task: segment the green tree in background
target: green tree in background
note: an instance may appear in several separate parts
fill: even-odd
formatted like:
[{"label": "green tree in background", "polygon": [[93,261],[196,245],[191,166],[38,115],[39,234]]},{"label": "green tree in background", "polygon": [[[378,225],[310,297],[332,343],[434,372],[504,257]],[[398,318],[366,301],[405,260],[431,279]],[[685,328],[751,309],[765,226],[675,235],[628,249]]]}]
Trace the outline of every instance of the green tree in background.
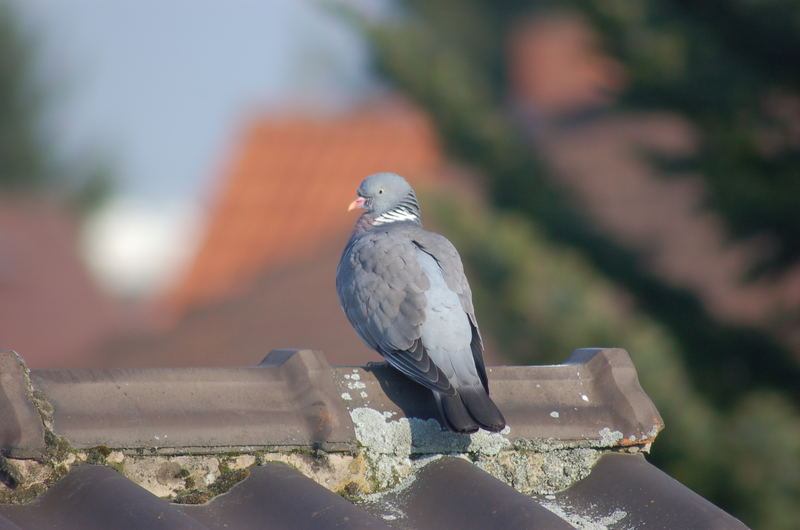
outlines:
[{"label": "green tree in background", "polygon": [[18,17],[11,5],[0,0],[0,193],[49,195],[62,197],[80,212],[87,213],[99,206],[110,195],[113,179],[109,164],[102,160],[82,161],[78,164],[57,163],[44,131],[42,119],[49,109],[48,93],[43,88],[35,73],[37,42],[33,35],[20,29]]},{"label": "green tree in background", "polygon": [[[800,369],[788,349],[754,329],[715,321],[693,294],[666,284],[645,268],[639,255],[604,236],[553,182],[520,127],[508,98],[507,43],[520,16],[530,14],[530,3],[510,1],[442,0],[435,2],[412,0],[403,3],[397,17],[365,24],[374,46],[376,63],[383,74],[422,105],[433,118],[449,154],[479,171],[493,207],[508,211],[496,223],[491,215],[462,219],[463,238],[446,231],[461,248],[472,275],[478,306],[492,309],[480,317],[502,346],[522,362],[560,361],[572,348],[599,344],[624,346],[632,352],[644,385],[664,415],[668,428],[656,443],[653,459],[671,474],[753,526],[789,529],[800,513],[795,501],[800,485],[800,446],[796,434],[800,426],[796,405]],[[614,292],[619,287],[632,297],[637,313],[616,313]],[[647,11],[649,3],[607,2],[628,9]],[[703,143],[699,156],[714,146]],[[655,99],[658,92],[640,91]],[[446,218],[458,219],[455,209]]]},{"label": "green tree in background", "polygon": [[626,67],[631,84],[622,102],[633,107],[673,110],[691,121],[700,139],[697,154],[680,165],[696,170],[709,187],[709,205],[723,216],[733,236],[768,236],[776,249],[762,258],[759,270],[778,272],[800,262],[800,116],[800,5],[795,0],[711,0],[699,2],[684,0],[615,0],[610,2],[573,0],[569,3],[581,11],[602,36],[611,54]]},{"label": "green tree in background", "polygon": [[41,187],[47,183],[51,176],[48,158],[44,149],[38,122],[43,103],[43,97],[34,80],[33,63],[34,46],[31,40],[19,30],[15,16],[8,4],[0,1],[0,189],[22,191]]}]

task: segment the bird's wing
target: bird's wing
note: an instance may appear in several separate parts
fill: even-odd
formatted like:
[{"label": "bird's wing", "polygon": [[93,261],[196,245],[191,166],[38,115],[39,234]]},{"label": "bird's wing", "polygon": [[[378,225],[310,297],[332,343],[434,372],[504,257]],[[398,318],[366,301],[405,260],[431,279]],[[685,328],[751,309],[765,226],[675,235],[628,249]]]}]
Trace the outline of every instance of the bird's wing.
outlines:
[{"label": "bird's wing", "polygon": [[429,287],[429,281],[420,267],[415,254],[418,250],[408,238],[395,235],[390,231],[373,231],[352,238],[346,248],[337,271],[336,285],[341,303],[348,318],[363,340],[387,359],[389,363],[413,380],[435,391],[451,394],[455,392],[447,378],[430,359],[420,338],[420,326],[424,322],[426,301],[425,292]]},{"label": "bird's wing", "polygon": [[460,256],[454,245],[446,238],[439,234],[419,229],[413,233],[413,242],[421,250],[432,256],[438,264],[448,287],[458,295],[462,307],[469,319],[472,331],[471,348],[473,358],[484,389],[488,392],[488,383],[483,356],[483,344],[473,307],[471,290],[465,274]]}]

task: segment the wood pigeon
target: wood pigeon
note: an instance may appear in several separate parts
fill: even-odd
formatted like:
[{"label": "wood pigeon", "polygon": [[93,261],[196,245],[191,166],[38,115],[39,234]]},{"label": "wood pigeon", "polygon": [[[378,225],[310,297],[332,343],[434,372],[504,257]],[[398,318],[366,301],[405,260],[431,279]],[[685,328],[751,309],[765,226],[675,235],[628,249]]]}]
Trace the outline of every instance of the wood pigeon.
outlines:
[{"label": "wood pigeon", "polygon": [[504,429],[505,419],[490,397],[483,355],[483,346],[473,308],[470,288],[457,250],[445,237],[422,229],[419,205],[414,190],[401,176],[391,173],[378,173],[364,179],[357,190],[358,197],[347,208],[366,210],[357,221],[337,268],[336,287],[342,307],[359,336],[398,370],[416,382],[432,390],[444,423],[452,431],[464,433],[476,432],[479,427],[495,432]]}]

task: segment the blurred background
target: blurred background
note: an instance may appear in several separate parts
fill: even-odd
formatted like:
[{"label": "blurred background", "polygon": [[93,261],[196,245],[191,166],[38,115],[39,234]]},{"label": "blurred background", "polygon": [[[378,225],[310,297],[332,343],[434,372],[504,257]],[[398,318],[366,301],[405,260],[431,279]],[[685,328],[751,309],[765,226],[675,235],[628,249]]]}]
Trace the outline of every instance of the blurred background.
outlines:
[{"label": "blurred background", "polygon": [[333,364],[361,364],[379,358],[360,343],[339,309],[333,285],[336,263],[356,216],[344,211],[362,177],[385,169],[403,174],[421,191],[426,225],[446,234],[462,252],[488,348],[488,363],[558,363],[580,346],[626,347],[666,423],[649,460],[755,528],[794,528],[800,516],[800,4],[791,0],[685,2],[681,0],[548,1],[244,1],[229,5],[208,1],[137,2],[0,0],[0,348],[18,350],[30,367],[254,365],[275,347],[309,347],[323,350]]}]

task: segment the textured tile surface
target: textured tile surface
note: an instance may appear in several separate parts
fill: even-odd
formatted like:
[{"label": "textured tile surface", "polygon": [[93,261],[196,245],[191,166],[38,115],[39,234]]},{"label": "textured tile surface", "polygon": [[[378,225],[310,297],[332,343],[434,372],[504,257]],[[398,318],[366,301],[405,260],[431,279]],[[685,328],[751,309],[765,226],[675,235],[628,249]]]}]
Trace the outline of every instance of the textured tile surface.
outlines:
[{"label": "textured tile surface", "polygon": [[353,428],[341,400],[334,390],[331,368],[320,352],[292,350],[294,356],[278,349],[259,366],[234,368],[83,369],[39,370],[32,373],[33,382],[47,395],[55,410],[54,429],[75,447],[150,448],[161,450],[206,451],[210,448],[289,446],[337,448],[348,447],[354,443]]},{"label": "textured tile surface", "polygon": [[[649,447],[662,425],[658,412],[638,384],[635,369],[624,349],[576,350],[563,365],[490,368],[490,390],[511,425],[504,433],[453,434],[440,429],[430,394],[386,366],[331,367],[320,352],[308,350],[275,350],[256,367],[71,370],[41,370],[30,372],[35,398],[27,385],[25,366],[15,354],[0,355],[0,529],[277,528],[640,528],[745,528],[741,523],[634,454]],[[49,440],[45,458],[22,457],[18,451],[39,448],[40,436]]]},{"label": "textured tile surface", "polygon": [[[636,371],[626,351],[619,349],[584,349],[575,351],[564,364],[541,366],[496,366],[487,368],[492,398],[503,412],[510,427],[509,440],[553,440],[582,443],[587,446],[644,445],[652,441],[664,424],[655,406],[639,385]],[[430,394],[384,363],[365,367],[337,367],[339,389],[349,410],[367,407],[400,417],[437,418],[435,404]]]},{"label": "textured tile surface", "polygon": [[432,529],[543,528],[556,530],[569,528],[614,529],[644,528],[663,529],[745,529],[743,524],[649,464],[641,456],[609,454],[602,459],[589,477],[561,493],[541,498],[522,495],[463,459],[448,457],[433,462],[422,468],[414,481],[365,504],[353,504],[322,487],[285,464],[271,463],[252,469],[248,477],[226,493],[202,505],[179,505],[157,498],[109,468],[100,466],[82,466],[77,468],[32,504],[18,506],[0,505],[0,529],[37,528],[60,529],[219,529],[285,528],[300,529],[337,528],[349,529],[384,528]]}]

